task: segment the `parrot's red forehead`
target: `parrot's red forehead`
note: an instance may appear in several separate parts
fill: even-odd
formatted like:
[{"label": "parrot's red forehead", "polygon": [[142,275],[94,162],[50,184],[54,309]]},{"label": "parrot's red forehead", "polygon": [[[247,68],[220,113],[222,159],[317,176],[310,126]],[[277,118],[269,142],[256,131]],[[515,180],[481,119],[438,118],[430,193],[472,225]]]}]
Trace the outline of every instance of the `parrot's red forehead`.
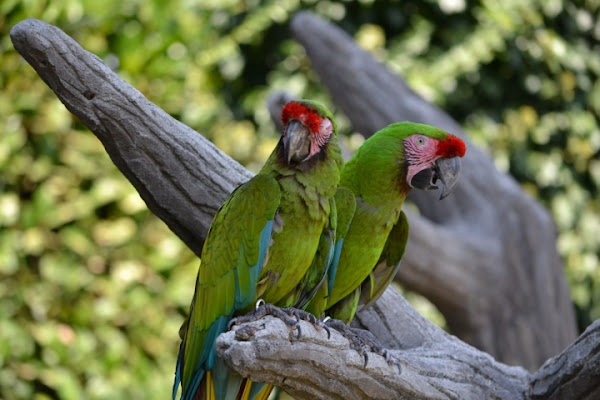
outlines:
[{"label": "parrot's red forehead", "polygon": [[458,156],[463,157],[466,151],[466,145],[461,139],[456,136],[449,134],[445,140],[440,140],[438,144],[436,154],[442,157],[449,157],[447,158]]},{"label": "parrot's red forehead", "polygon": [[321,117],[316,113],[314,109],[304,104],[293,101],[285,105],[282,110],[281,117],[282,122],[285,126],[292,119],[296,119],[300,121],[309,128],[312,133],[318,133],[321,122]]}]

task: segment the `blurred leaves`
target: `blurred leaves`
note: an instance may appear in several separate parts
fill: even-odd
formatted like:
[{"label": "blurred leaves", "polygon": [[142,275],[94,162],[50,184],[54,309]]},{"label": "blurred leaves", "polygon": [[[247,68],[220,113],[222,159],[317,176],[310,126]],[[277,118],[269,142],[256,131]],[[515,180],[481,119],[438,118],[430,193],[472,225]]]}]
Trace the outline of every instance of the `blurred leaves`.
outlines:
[{"label": "blurred leaves", "polygon": [[[60,27],[170,114],[197,130],[254,172],[258,170],[278,140],[264,104],[269,91],[277,88],[332,104],[316,78],[301,47],[290,39],[286,23],[297,9],[311,9],[353,34],[361,46],[405,77],[421,95],[441,106],[465,126],[473,141],[489,153],[498,167],[510,173],[551,211],[557,223],[559,249],[564,259],[581,328],[600,316],[600,79],[600,1],[544,0],[451,0],[408,2],[375,0],[347,1],[286,0],[282,1],[197,0],[173,2],[129,0],[82,1],[6,0],[0,3],[0,207],[0,399],[163,398],[170,396],[180,325],[191,298],[198,260],[163,224],[148,212],[143,201],[108,158],[100,142],[73,117],[13,48],[7,32],[23,18],[35,17]],[[346,146],[356,148],[363,140],[351,131],[347,118],[334,109]]]}]

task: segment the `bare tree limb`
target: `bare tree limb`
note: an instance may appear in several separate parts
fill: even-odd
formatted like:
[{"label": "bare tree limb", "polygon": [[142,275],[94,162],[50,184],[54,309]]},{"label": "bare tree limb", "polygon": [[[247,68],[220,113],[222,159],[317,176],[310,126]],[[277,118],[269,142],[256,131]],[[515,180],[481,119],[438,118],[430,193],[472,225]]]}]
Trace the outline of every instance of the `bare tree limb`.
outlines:
[{"label": "bare tree limb", "polygon": [[521,367],[512,367],[496,361],[489,355],[474,348],[441,330],[420,316],[395,290],[389,288],[375,306],[362,312],[361,322],[389,346],[400,349],[392,352],[402,364],[401,374],[381,357],[371,353],[367,367],[363,367],[363,359],[340,334],[334,331],[329,341],[324,331],[318,331],[303,321],[301,340],[282,322],[269,316],[221,335],[217,342],[217,351],[231,369],[251,379],[277,384],[297,399],[503,399],[511,400],[526,399],[591,399],[600,396],[600,388],[597,384],[600,354],[600,321],[596,321],[581,337],[560,355],[548,361],[534,376]]},{"label": "bare tree limb", "polygon": [[250,172],[218,149],[210,142],[187,126],[174,119],[111,71],[97,56],[86,51],[60,29],[35,19],[26,19],[12,28],[10,34],[15,48],[25,58],[71,112],[81,120],[100,140],[114,163],[133,184],[152,212],[164,221],[196,254],[200,255],[204,239],[213,216],[231,191],[252,176]]},{"label": "bare tree limb", "polygon": [[[556,248],[556,228],[548,212],[524,192],[514,179],[496,169],[488,156],[469,143],[460,181],[452,195],[440,202],[435,194],[414,190],[409,197],[419,208],[422,216],[408,215],[411,228],[409,243],[397,278],[403,285],[424,295],[442,311],[452,331],[464,340],[508,363],[535,369],[549,357],[560,351],[576,337],[576,327],[574,313],[561,261]],[[339,28],[307,12],[294,15],[291,25],[293,35],[304,46],[313,66],[335,101],[350,119],[355,129],[367,136],[395,121],[408,120],[435,125],[467,139],[459,124],[437,107],[427,102],[411,90],[403,80],[356,45],[352,39]]]},{"label": "bare tree limb", "polygon": [[591,400],[600,398],[600,320],[595,320],[570,347],[560,354],[546,361],[538,371],[534,373],[530,381],[529,398],[542,400],[577,399]]},{"label": "bare tree limb", "polygon": [[[232,369],[255,380],[262,379],[276,384],[298,399],[318,398],[323,399],[405,399],[488,398],[513,399],[523,398],[523,392],[529,375],[523,368],[507,366],[496,362],[489,356],[447,334],[424,319],[394,290],[388,290],[382,299],[382,304],[395,304],[393,314],[381,316],[396,328],[404,322],[409,325],[401,328],[419,336],[411,339],[412,343],[402,343],[403,350],[393,352],[402,364],[402,373],[375,354],[370,354],[368,365],[364,368],[362,358],[339,333],[332,331],[332,337],[329,341],[325,332],[316,330],[307,323],[302,326],[303,338],[295,340],[295,333],[279,321],[269,319],[258,321],[259,330],[249,338],[229,331],[218,339],[217,349],[220,355]],[[394,340],[403,340],[401,335]]]}]

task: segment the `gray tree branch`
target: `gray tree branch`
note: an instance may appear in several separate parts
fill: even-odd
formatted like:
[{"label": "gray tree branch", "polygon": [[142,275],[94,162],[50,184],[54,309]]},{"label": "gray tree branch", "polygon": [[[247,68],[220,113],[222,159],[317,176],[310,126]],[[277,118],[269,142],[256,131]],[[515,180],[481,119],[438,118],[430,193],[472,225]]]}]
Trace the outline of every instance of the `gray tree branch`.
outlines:
[{"label": "gray tree branch", "polygon": [[85,124],[100,140],[114,163],[135,187],[152,212],[164,221],[196,254],[200,255],[205,236],[215,213],[233,189],[250,178],[252,174],[195,131],[171,117],[161,109],[147,100],[141,93],[124,81],[112,71],[95,55],[86,51],[60,29],[35,19],[26,19],[12,28],[10,34],[15,48],[29,63],[69,110]]},{"label": "gray tree branch", "polygon": [[594,399],[600,397],[600,387],[597,383],[600,357],[600,320],[589,327],[586,332],[561,354],[547,362],[533,375],[521,367],[508,366],[495,360],[489,355],[446,333],[423,318],[393,289],[389,288],[375,305],[361,313],[360,322],[377,335],[384,344],[396,349],[393,353],[403,366],[401,374],[394,366],[389,366],[382,357],[371,353],[367,367],[363,367],[363,359],[338,332],[333,331],[330,340],[324,331],[317,331],[308,322],[301,322],[303,335],[298,341],[295,331],[291,331],[283,322],[272,317],[266,317],[258,321],[242,325],[234,331],[227,332],[218,338],[217,351],[228,366],[245,377],[275,384],[298,399],[504,399],[508,400],[531,399]]},{"label": "gray tree branch", "polygon": [[403,80],[363,50],[342,30],[308,12],[302,12],[295,15],[291,23],[292,34],[304,47],[324,86],[328,88],[334,101],[350,119],[355,129],[367,136],[395,121],[408,120],[435,125],[460,136],[468,142],[461,179],[454,193],[440,202],[436,194],[414,190],[409,197],[419,208],[421,215],[409,215],[411,230],[406,253],[397,278],[403,285],[424,295],[442,311],[452,332],[466,341],[508,363],[536,369],[549,357],[559,352],[576,337],[576,325],[568,287],[556,246],[556,228],[548,211],[525,193],[513,178],[497,170],[489,157],[469,142],[461,128],[451,117],[413,92]]}]

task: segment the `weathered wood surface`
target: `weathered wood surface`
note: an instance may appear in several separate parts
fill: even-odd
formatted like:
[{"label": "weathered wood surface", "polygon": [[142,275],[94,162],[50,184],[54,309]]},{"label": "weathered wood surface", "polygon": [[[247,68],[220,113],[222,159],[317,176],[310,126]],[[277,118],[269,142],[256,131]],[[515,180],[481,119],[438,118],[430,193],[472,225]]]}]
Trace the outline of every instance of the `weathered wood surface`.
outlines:
[{"label": "weathered wood surface", "polygon": [[114,163],[133,184],[152,212],[164,221],[196,254],[200,255],[204,239],[214,215],[231,191],[253,175],[235,161],[216,148],[212,143],[147,100],[140,92],[124,81],[112,71],[95,55],[85,50],[70,37],[58,28],[35,19],[27,19],[12,28],[10,35],[15,48],[29,63],[69,110],[85,124],[100,140]]},{"label": "weathered wood surface", "polygon": [[[298,399],[495,399],[500,400],[551,399],[590,400],[600,398],[600,319],[591,325],[578,339],[561,354],[549,360],[533,375],[522,367],[508,366],[443,331],[419,315],[393,288],[389,288],[374,306],[362,312],[360,321],[389,348],[398,349],[392,352],[402,365],[402,372],[387,364],[383,357],[370,353],[367,368],[363,367],[363,358],[354,350],[349,348],[349,342],[334,330],[329,341],[325,332],[315,330],[309,323],[301,322],[303,336],[298,341],[295,333],[282,322],[272,317],[266,317],[258,321],[240,326],[245,330],[228,332],[220,336],[217,342],[217,351],[229,366],[244,376],[276,384]],[[248,325],[256,328],[253,334],[247,334]]]}]

